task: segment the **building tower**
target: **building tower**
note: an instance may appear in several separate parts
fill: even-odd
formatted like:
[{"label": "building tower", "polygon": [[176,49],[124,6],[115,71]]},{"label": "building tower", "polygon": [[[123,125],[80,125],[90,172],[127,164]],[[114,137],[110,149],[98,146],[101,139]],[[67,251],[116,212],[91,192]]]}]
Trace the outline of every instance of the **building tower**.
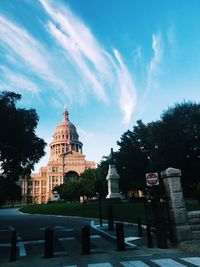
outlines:
[{"label": "building tower", "polygon": [[85,160],[85,155],[82,154],[82,150],[83,144],[79,140],[79,136],[77,132],[76,128],[73,123],[70,122],[69,117],[69,113],[65,107],[63,114],[62,121],[57,126],[54,134],[53,135],[53,139],[49,146],[50,146],[50,157],[46,167],[41,167],[39,173],[34,173],[26,180],[21,181],[22,190],[23,194],[24,202],[35,203],[46,203],[54,198],[53,189],[58,185],[62,184],[69,179],[78,179],[79,175],[84,172],[85,169],[90,168],[95,168],[95,162]]}]

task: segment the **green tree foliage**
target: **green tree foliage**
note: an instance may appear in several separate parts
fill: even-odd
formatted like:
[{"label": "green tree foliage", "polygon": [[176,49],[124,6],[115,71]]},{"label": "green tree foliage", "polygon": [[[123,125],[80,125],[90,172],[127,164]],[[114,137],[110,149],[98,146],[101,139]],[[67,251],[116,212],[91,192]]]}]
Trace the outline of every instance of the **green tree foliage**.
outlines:
[{"label": "green tree foliage", "polygon": [[81,192],[81,195],[86,196],[89,198],[95,195],[95,186],[96,174],[96,170],[94,169],[86,169],[80,176],[79,180]]},{"label": "green tree foliage", "polygon": [[0,205],[4,205],[2,204],[6,202],[4,201],[9,201],[14,207],[14,203],[17,201],[20,201],[22,197],[21,187],[12,181],[9,180],[4,177],[0,176]]},{"label": "green tree foliage", "polygon": [[2,92],[0,95],[0,123],[1,127],[0,134],[0,162],[1,168],[8,178],[14,181],[18,179],[20,175],[30,174],[30,173],[34,166],[45,153],[44,150],[46,144],[43,139],[36,136],[35,131],[38,121],[38,117],[36,111],[33,109],[28,110],[21,108],[16,108],[16,102],[21,99],[21,95],[17,94],[13,92]]},{"label": "green tree foliage", "polygon": [[59,193],[60,197],[60,199],[67,201],[71,201],[69,202],[75,201],[79,201],[80,197],[80,187],[79,180],[75,179],[71,179],[65,182],[65,183],[61,185],[56,187],[55,190]]},{"label": "green tree foliage", "polygon": [[55,187],[54,190],[58,192],[60,196],[60,198],[65,200],[68,201],[75,201],[79,200],[80,196],[85,196],[83,197],[90,198],[96,196],[95,183],[97,181],[102,181],[103,188],[103,192],[102,193],[104,197],[107,193],[107,183],[105,179],[105,176],[102,176],[102,171],[99,167],[95,169],[87,169],[80,175],[79,179],[71,179],[67,181],[63,184]]},{"label": "green tree foliage", "polygon": [[116,164],[118,171],[121,176],[121,188],[124,192],[127,190],[141,187],[144,183],[145,179],[145,172],[152,171],[157,171],[159,172],[168,167],[172,167],[181,169],[183,175],[182,180],[185,191],[194,190],[199,180],[200,152],[200,104],[189,102],[184,102],[174,106],[163,112],[159,121],[148,123],[146,125],[141,121],[137,121],[137,125],[133,127],[132,131],[129,130],[122,135],[121,140],[117,142],[120,147],[119,151],[116,155]]},{"label": "green tree foliage", "polygon": [[160,134],[158,138],[159,149],[159,153],[158,157],[162,160],[162,167],[165,168],[169,166],[175,167],[181,169],[182,173],[182,181],[184,189],[189,192],[191,189],[193,192],[199,180],[200,158],[200,104],[189,102],[184,102],[181,104],[177,104],[173,107],[164,112],[161,117],[161,121]]}]

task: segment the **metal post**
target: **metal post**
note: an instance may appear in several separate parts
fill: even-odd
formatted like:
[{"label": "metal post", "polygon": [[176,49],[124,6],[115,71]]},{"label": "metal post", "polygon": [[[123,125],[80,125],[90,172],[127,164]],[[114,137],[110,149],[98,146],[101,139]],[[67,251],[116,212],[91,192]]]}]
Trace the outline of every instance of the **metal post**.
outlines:
[{"label": "metal post", "polygon": [[45,230],[45,245],[44,249],[45,249],[44,253],[45,258],[52,258],[53,256],[53,252],[54,248],[53,243],[53,229],[47,228]]},{"label": "metal post", "polygon": [[116,223],[116,240],[117,250],[120,251],[125,250],[124,234],[124,224],[122,223]]},{"label": "metal post", "polygon": [[161,225],[157,226],[156,233],[157,231],[157,244],[158,248],[166,249],[168,248],[167,241],[167,235],[166,230],[164,225],[162,225],[164,226]]},{"label": "metal post", "polygon": [[88,226],[86,226],[82,228],[81,233],[82,241],[81,239],[82,243],[82,253],[83,255],[87,255],[90,254],[90,227]]},{"label": "metal post", "polygon": [[153,244],[152,240],[151,229],[150,225],[147,225],[146,231],[147,237],[147,247],[149,248],[153,248]]},{"label": "metal post", "polygon": [[10,257],[10,261],[16,261],[17,257],[16,258],[17,250],[17,232],[14,230],[12,230],[11,233],[11,246]]},{"label": "metal post", "polygon": [[142,230],[141,217],[138,217],[138,236],[142,236]]},{"label": "metal post", "polygon": [[156,228],[157,240],[157,244],[158,248],[161,248],[166,249],[168,247],[167,244],[167,225],[166,216],[164,208],[165,208],[165,203],[161,202],[157,202],[155,206],[156,213],[155,211],[156,217]]},{"label": "metal post", "polygon": [[101,195],[100,192],[98,197],[99,205],[99,215],[100,227],[102,227],[102,206],[101,199]]},{"label": "metal post", "polygon": [[114,230],[114,226],[113,213],[113,206],[109,205],[111,206],[108,206],[108,229],[109,231],[113,231]]}]

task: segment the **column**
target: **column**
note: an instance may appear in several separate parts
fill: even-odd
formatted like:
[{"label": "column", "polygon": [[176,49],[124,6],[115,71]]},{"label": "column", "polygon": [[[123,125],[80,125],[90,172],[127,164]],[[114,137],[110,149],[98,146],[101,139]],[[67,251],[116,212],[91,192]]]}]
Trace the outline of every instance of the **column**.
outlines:
[{"label": "column", "polygon": [[185,205],[181,183],[181,170],[173,168],[169,168],[161,172],[161,177],[163,180],[164,185],[167,198],[167,201],[169,213],[169,217],[171,230],[171,234],[174,242],[179,242],[184,240],[188,240],[192,238],[192,234],[191,229],[189,225]]}]

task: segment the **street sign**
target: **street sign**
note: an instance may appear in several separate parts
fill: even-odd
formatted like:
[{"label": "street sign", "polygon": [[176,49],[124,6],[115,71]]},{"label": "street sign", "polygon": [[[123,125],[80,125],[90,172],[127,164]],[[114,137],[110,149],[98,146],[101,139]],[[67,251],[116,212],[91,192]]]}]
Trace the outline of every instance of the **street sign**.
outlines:
[{"label": "street sign", "polygon": [[159,185],[159,180],[158,173],[146,173],[146,182],[147,186],[152,186]]}]

